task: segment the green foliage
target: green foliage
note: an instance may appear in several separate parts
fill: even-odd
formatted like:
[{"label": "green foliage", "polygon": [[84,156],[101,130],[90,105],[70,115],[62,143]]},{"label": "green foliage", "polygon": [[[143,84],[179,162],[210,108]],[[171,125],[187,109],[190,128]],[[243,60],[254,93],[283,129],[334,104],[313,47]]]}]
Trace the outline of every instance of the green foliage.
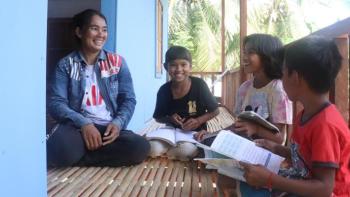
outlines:
[{"label": "green foliage", "polygon": [[[301,29],[296,22],[295,12],[290,9],[292,2],[291,0],[275,0],[273,1],[263,1],[254,4],[254,1],[249,1],[251,6],[248,9],[248,22],[251,32],[247,33],[265,33],[274,35],[280,38],[283,43],[288,43],[296,39]],[[298,0],[297,4],[292,4],[296,6],[302,5],[302,0]],[[302,35],[311,33],[312,32],[307,32]]]},{"label": "green foliage", "polygon": [[171,13],[169,25],[169,45],[180,45],[189,49],[193,57],[193,71],[198,72],[221,71],[220,46],[220,22],[221,20],[220,11],[207,0],[179,0],[177,1],[170,1],[170,7]]},{"label": "green foliage", "polygon": [[[169,5],[169,45],[180,45],[186,47],[191,51],[193,58],[193,71],[198,72],[204,72],[221,71],[221,0],[170,0]],[[280,38],[285,44],[307,35],[320,28],[316,20],[311,20],[306,17],[316,5],[325,8],[336,10],[334,6],[350,8],[350,4],[337,4],[333,1],[327,0],[258,0],[248,0],[248,34],[257,33],[266,33],[274,35]],[[225,53],[226,59],[225,68],[235,68],[239,66],[239,46],[240,42],[239,29],[239,0],[225,0],[226,7],[225,36]]]}]

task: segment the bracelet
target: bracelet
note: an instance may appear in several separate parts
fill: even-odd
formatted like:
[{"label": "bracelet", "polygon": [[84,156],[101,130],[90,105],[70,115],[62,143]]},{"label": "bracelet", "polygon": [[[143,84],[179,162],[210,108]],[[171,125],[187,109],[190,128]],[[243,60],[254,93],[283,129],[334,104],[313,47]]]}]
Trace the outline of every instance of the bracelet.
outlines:
[{"label": "bracelet", "polygon": [[271,193],[272,190],[272,178],[273,174],[274,173],[270,172],[267,182],[267,187]]}]

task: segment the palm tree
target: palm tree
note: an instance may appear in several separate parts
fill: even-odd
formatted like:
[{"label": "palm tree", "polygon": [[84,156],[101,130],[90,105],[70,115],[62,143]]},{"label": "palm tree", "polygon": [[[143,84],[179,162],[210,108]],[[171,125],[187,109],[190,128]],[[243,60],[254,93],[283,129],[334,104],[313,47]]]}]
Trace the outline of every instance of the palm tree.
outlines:
[{"label": "palm tree", "polygon": [[[207,0],[181,0],[175,1],[170,1],[169,17],[170,21],[169,32],[169,39],[170,45],[181,45],[186,47],[191,51],[193,58],[193,71],[198,72],[221,71],[221,60],[220,56],[221,52],[221,31],[221,22],[220,5],[214,4]],[[238,48],[239,48],[239,43],[235,37],[230,32],[226,32],[229,43],[229,51],[231,52]]]},{"label": "palm tree", "polygon": [[[221,9],[221,2],[217,0],[170,0],[169,5],[169,45],[181,45],[186,47],[191,51],[193,58],[193,71],[198,72],[221,71]],[[254,0],[248,0],[248,34],[255,33],[266,33],[274,35],[280,38],[285,44],[311,33],[321,27],[317,23],[318,21],[307,20],[305,12],[314,9],[315,4],[327,8],[336,10],[335,1],[323,0],[262,0],[258,1]],[[239,0],[225,0],[226,7],[225,36],[225,43],[226,67],[231,68],[239,67]],[[350,7],[345,1],[341,4],[337,3],[338,7]]]},{"label": "palm tree", "polygon": [[270,1],[264,0],[266,1],[250,1],[248,8],[248,34],[257,32],[262,33],[266,33],[274,35],[280,38],[284,43],[288,43],[298,38],[306,35],[310,33],[310,28],[307,27],[300,12],[303,0],[292,1],[290,0],[278,0]]}]

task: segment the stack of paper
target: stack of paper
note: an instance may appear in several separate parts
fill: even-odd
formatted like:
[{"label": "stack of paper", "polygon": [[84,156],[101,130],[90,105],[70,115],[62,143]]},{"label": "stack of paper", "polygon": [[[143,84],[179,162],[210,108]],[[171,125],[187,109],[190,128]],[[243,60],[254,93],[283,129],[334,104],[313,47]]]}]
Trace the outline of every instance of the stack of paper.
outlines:
[{"label": "stack of paper", "polygon": [[230,131],[224,130],[219,133],[214,141],[210,147],[203,144],[197,143],[197,146],[203,148],[205,153],[205,158],[200,158],[196,159],[208,164],[217,168],[219,173],[226,175],[239,180],[245,181],[243,175],[243,171],[240,165],[239,166],[239,161],[242,161],[253,164],[259,164],[264,166],[273,172],[277,174],[281,164],[284,158],[258,146],[253,142],[246,139]]}]

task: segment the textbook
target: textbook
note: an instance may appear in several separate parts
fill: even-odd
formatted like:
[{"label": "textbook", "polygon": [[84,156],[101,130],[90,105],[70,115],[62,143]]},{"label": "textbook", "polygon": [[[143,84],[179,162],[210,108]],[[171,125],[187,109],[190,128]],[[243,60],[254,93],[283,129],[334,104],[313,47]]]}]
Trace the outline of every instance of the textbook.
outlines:
[{"label": "textbook", "polygon": [[210,165],[210,168],[216,168],[218,171],[218,173],[234,178],[238,180],[245,181],[243,176],[244,172],[242,168],[239,164],[239,161],[241,161],[252,164],[259,164],[264,166],[274,173],[277,174],[281,164],[284,158],[256,145],[255,143],[236,134],[230,131],[222,130],[217,136],[210,147],[200,143],[195,144],[204,149],[205,158],[198,158],[194,159]]},{"label": "textbook", "polygon": [[279,129],[274,125],[262,117],[257,113],[253,111],[243,111],[236,117],[241,119],[254,122],[270,130],[274,133],[278,133],[279,131]]},{"label": "textbook", "polygon": [[[279,130],[276,126],[265,119],[257,113],[253,111],[243,111],[236,117],[246,121],[251,121],[262,126],[263,127],[268,129],[274,134],[279,132]],[[204,135],[200,142],[204,141],[205,139],[217,136],[220,131],[216,131],[216,132],[209,133]],[[231,126],[224,129],[225,130],[230,130],[234,131],[235,128],[232,124]]]},{"label": "textbook", "polygon": [[168,143],[173,146],[177,146],[175,145],[179,142],[186,142],[197,143],[193,136],[196,132],[194,131],[185,131],[181,129],[168,126],[161,128],[151,131],[146,134],[146,138],[149,140],[155,139],[157,140],[161,140]]}]

